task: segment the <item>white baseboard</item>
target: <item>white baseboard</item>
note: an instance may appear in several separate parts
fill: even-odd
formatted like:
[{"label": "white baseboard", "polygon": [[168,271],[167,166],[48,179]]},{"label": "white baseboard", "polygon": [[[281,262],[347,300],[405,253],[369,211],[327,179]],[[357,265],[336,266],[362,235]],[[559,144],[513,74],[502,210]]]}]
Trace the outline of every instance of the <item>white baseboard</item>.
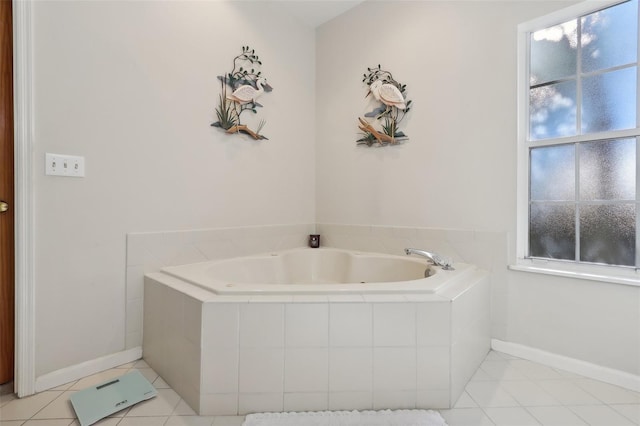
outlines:
[{"label": "white baseboard", "polygon": [[44,391],[82,378],[108,369],[140,359],[142,355],[142,347],[137,347],[131,349],[106,356],[61,369],[38,377],[36,378],[35,387],[36,392]]},{"label": "white baseboard", "polygon": [[515,343],[492,339],[491,344],[491,349],[510,355],[543,364],[553,368],[561,369],[593,379],[622,387],[633,391],[640,392],[640,376],[576,359]]}]

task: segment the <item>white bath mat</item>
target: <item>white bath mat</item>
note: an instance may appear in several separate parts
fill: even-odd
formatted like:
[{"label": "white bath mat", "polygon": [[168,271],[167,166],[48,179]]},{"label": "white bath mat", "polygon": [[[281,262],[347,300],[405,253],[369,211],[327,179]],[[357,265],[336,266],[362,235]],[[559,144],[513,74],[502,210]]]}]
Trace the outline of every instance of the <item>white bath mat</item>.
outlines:
[{"label": "white bath mat", "polygon": [[445,421],[438,412],[430,410],[384,410],[380,411],[343,411],[268,413],[248,414],[242,426],[447,426]]}]

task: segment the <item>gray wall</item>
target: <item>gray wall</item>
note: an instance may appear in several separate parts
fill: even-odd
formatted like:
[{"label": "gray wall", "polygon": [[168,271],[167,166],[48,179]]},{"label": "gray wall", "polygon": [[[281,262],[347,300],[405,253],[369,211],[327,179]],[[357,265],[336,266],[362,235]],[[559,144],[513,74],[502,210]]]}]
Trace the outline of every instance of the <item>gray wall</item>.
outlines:
[{"label": "gray wall", "polygon": [[[130,232],[161,231],[284,224],[327,223],[434,228],[502,233],[509,238],[513,252],[516,217],[516,24],[567,6],[575,1],[366,2],[315,30],[297,23],[269,2],[125,2],[43,1],[34,3],[35,164],[42,164],[45,152],[86,156],[86,179],[44,177],[44,163],[36,174],[36,372],[38,376],[125,349],[125,235]],[[632,373],[640,374],[640,288],[504,271],[500,295],[491,311],[501,320],[493,336]],[[230,69],[232,59],[246,43],[255,48],[263,60],[263,69],[275,90],[261,99],[268,142],[231,138],[210,127],[220,89],[215,76]],[[381,149],[356,147],[358,117],[367,112],[366,90],[360,80],[367,67],[380,63],[406,85],[415,106],[402,128],[412,139],[405,145]]]},{"label": "gray wall", "polygon": [[[317,219],[319,223],[437,228],[469,231],[470,244],[476,231],[502,232],[510,243],[508,258],[515,259],[516,205],[516,109],[517,25],[577,2],[573,1],[415,1],[373,2],[364,3],[319,28],[317,35]],[[493,289],[493,337],[635,374],[640,374],[640,287],[595,282],[509,271],[505,260]],[[382,148],[356,147],[357,119],[371,108],[364,98],[366,87],[360,81],[367,68],[379,65],[391,71],[396,79],[407,86],[407,97],[415,102],[412,111],[401,127],[411,140],[402,146]]]},{"label": "gray wall", "polygon": [[[127,232],[181,230],[237,226],[314,223],[314,31],[266,4],[242,2],[161,2],[43,1],[34,3],[34,42],[36,250],[36,302],[37,376],[125,349],[125,236]],[[221,86],[215,76],[231,71],[233,59],[245,44],[255,48],[274,91],[263,96],[259,117],[268,121],[262,132],[270,139],[259,143],[242,136],[232,138],[212,126]],[[44,152],[86,156],[86,178],[78,179],[44,176]]]}]

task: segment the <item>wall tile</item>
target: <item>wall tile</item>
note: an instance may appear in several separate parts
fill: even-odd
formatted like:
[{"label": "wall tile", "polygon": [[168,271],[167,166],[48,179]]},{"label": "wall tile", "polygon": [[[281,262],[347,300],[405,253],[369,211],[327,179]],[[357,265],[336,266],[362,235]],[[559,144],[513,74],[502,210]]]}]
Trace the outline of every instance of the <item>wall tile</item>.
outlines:
[{"label": "wall tile", "polygon": [[296,304],[287,304],[285,312],[285,341],[287,347],[328,347],[329,325],[329,305],[325,303],[323,304],[298,303]]},{"label": "wall tile", "polygon": [[373,384],[373,352],[372,348],[341,348],[331,348],[329,354],[329,390],[332,392],[357,391],[371,392]]},{"label": "wall tile", "polygon": [[418,303],[416,307],[417,346],[442,346],[450,344],[451,326],[450,316],[451,306],[451,302],[440,302]]},{"label": "wall tile", "polygon": [[239,348],[223,348],[221,349],[211,349],[203,352],[202,367],[202,393],[238,393],[239,369]]},{"label": "wall tile", "polygon": [[239,304],[233,303],[205,303],[203,306],[202,318],[203,322],[202,329],[202,346],[205,352],[215,348],[233,348],[239,346]]},{"label": "wall tile", "polygon": [[379,303],[373,305],[373,341],[374,346],[416,346],[416,309],[414,303],[404,303]]},{"label": "wall tile", "polygon": [[184,297],[184,312],[183,333],[187,340],[199,347],[201,346],[202,336],[202,313],[203,303],[190,297]]},{"label": "wall tile", "polygon": [[240,305],[240,347],[284,347],[284,305],[279,303],[275,304],[252,303],[244,305]]},{"label": "wall tile", "polygon": [[416,390],[416,348],[384,348],[376,347],[373,351],[373,387],[374,391],[385,391]]},{"label": "wall tile", "polygon": [[183,337],[180,341],[183,343],[181,372],[186,383],[197,390],[200,390],[201,378],[201,351],[200,346],[192,343]]},{"label": "wall tile", "polygon": [[225,239],[218,240],[213,240],[196,242],[194,245],[208,260],[214,260],[241,256],[242,251],[233,241]]},{"label": "wall tile", "polygon": [[248,393],[283,392],[284,372],[284,348],[240,348],[239,375],[239,391],[242,393]]},{"label": "wall tile", "polygon": [[343,304],[330,304],[330,313],[329,338],[331,346],[348,346],[371,347],[373,342],[372,334],[373,330],[372,304],[358,304],[347,303]]},{"label": "wall tile", "polygon": [[422,390],[445,390],[449,389],[450,383],[450,348],[447,346],[439,347],[419,347],[417,350],[417,389]]},{"label": "wall tile", "polygon": [[[198,301],[166,287],[158,294],[152,290],[144,296],[152,301],[160,299],[160,309],[148,314],[159,318],[159,324],[148,327],[150,345],[163,354],[155,356],[167,371],[168,380],[177,384],[176,389],[187,389],[188,382],[199,376],[182,365],[189,356],[185,346],[198,344],[198,323],[202,321],[202,406],[212,410],[216,405],[229,414],[258,410],[308,409],[375,408],[412,408],[416,406],[447,406],[451,394],[448,390],[451,335],[451,302],[425,301],[408,302],[401,296],[398,301],[366,302],[361,295],[345,295],[315,298],[289,296],[283,301],[254,297],[231,303],[204,303],[199,322]],[[462,310],[469,304],[471,311],[457,317],[458,336],[456,368],[475,357],[479,346],[469,333],[476,333],[476,323],[485,321],[475,304],[463,299]],[[391,241],[395,244],[414,235],[411,229],[380,228],[361,226],[352,231],[362,241],[378,238],[381,243]],[[238,238],[246,243],[254,238],[283,238],[273,229],[257,232],[247,228]],[[194,246],[198,233],[171,236],[165,240]],[[229,230],[218,234],[236,243]],[[461,371],[456,374],[461,386],[466,371]],[[199,364],[192,355],[188,364]],[[433,235],[446,238],[445,231]],[[165,361],[180,358],[181,363]]]},{"label": "wall tile", "polygon": [[285,352],[284,379],[284,392],[328,392],[329,370],[329,362],[328,349],[326,348],[287,348]]},{"label": "wall tile", "polygon": [[[142,284],[140,280],[143,273],[157,272],[165,266],[204,261],[210,259],[219,259],[260,253],[260,252],[304,246],[308,234],[315,231],[315,224],[296,224],[290,225],[259,226],[178,231],[166,232],[128,233],[126,244],[126,284],[127,300],[142,298]],[[139,339],[135,342],[138,346],[143,342]],[[128,327],[137,327],[134,323]]]},{"label": "wall tile", "polygon": [[164,320],[168,329],[174,330],[181,335],[183,331],[184,315],[184,300],[186,296],[182,293],[166,286],[163,293],[163,302]]},{"label": "wall tile", "polygon": [[306,393],[297,392],[293,393],[284,393],[284,411],[324,411],[328,410],[328,393]]}]

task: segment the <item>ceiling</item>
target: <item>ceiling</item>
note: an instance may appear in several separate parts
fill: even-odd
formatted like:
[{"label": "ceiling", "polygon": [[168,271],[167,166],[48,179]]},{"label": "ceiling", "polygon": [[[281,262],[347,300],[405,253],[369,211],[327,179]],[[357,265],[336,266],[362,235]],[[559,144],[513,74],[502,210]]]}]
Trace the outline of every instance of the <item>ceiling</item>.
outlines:
[{"label": "ceiling", "polygon": [[275,1],[269,0],[261,0],[266,2],[273,3],[275,7],[290,15],[304,24],[315,28],[343,13],[364,1],[365,0],[279,0]]}]

